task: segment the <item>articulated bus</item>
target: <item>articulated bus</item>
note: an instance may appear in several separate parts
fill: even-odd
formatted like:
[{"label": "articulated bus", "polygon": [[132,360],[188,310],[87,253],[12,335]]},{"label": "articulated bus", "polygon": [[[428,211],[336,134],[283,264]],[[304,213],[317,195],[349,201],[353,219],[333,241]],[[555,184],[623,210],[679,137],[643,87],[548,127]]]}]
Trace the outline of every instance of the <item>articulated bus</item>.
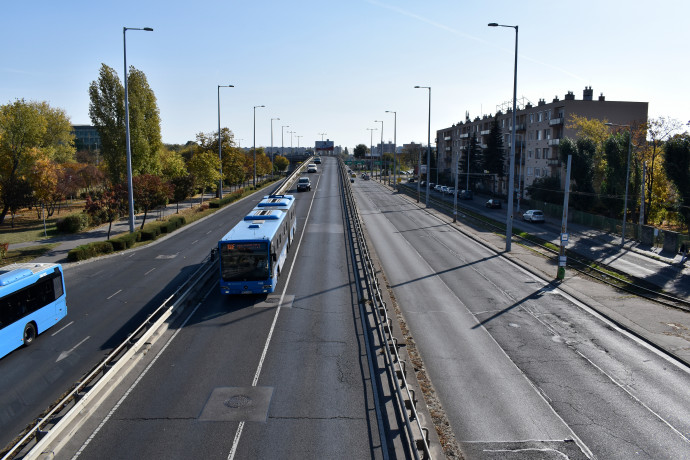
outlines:
[{"label": "articulated bus", "polygon": [[220,258],[220,288],[222,294],[260,294],[273,292],[287,255],[288,250],[296,232],[296,221],[294,205],[295,201],[293,195],[271,195],[265,197],[247,216],[224,236],[218,243]]},{"label": "articulated bus", "polygon": [[66,316],[67,310],[65,289],[61,265],[52,263],[24,263],[5,266],[0,268],[0,359],[22,345],[28,346],[33,342],[37,335],[45,331]]}]

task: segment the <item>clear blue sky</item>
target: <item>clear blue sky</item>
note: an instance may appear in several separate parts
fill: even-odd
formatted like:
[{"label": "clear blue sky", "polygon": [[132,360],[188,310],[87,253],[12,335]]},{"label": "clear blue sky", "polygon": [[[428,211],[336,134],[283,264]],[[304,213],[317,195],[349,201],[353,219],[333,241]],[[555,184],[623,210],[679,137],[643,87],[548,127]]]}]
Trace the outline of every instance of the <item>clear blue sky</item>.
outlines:
[{"label": "clear blue sky", "polygon": [[[464,119],[465,110],[473,116],[496,112],[496,106],[512,98],[514,29],[486,27],[489,22],[519,26],[518,96],[536,102],[573,91],[579,100],[586,85],[593,88],[595,97],[603,92],[607,100],[649,101],[649,117],[667,116],[686,122],[690,119],[690,1],[507,1],[413,0],[178,1],[39,1],[3,2],[2,57],[0,64],[0,104],[19,98],[48,101],[52,106],[64,108],[74,124],[89,124],[87,86],[97,78],[101,62],[115,68],[122,78],[123,70],[122,27],[153,27],[155,32],[127,31],[127,63],[145,72],[159,102],[164,143],[182,143],[195,138],[195,133],[217,131],[217,84],[235,84],[235,88],[221,88],[221,123],[233,131],[243,147],[252,145],[253,105],[267,105],[256,110],[256,144],[270,146],[270,118],[281,118],[274,122],[274,145],[281,145],[281,126],[286,124],[285,144],[290,146],[290,129],[301,135],[300,146],[311,145],[324,134],[342,147],[371,142],[368,128],[381,128],[374,120],[384,120],[384,141],[393,140],[393,116],[385,110],[398,111],[397,144],[427,141],[427,90],[413,89],[415,85],[432,86],[432,143],[435,131]],[[380,131],[374,131],[374,144],[380,140]]]}]

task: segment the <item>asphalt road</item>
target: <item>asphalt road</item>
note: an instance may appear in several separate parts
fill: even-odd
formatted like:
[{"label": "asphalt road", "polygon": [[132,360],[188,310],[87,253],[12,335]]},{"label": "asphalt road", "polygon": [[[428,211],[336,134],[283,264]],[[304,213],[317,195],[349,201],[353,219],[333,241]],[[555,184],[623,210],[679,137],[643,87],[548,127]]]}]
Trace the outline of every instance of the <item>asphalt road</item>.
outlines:
[{"label": "asphalt road", "polygon": [[297,201],[298,229],[275,293],[268,296],[222,296],[215,284],[203,302],[189,315],[184,315],[157,347],[165,345],[147,370],[118,390],[121,395],[111,398],[118,405],[113,411],[106,405],[88,428],[73,438],[68,451],[79,452],[79,458],[222,458],[383,458],[383,453],[359,315],[357,295],[351,273],[343,225],[343,212],[335,160],[327,159],[317,174],[311,174],[312,192],[295,193]]},{"label": "asphalt road", "polygon": [[6,445],[26,426],[84,375],[116,346],[178,287],[192,274],[231,225],[242,218],[266,192],[262,191],[247,199],[225,208],[202,221],[179,230],[167,238],[137,249],[75,265],[64,266],[68,309],[67,317],[51,329],[38,337],[31,347],[17,349],[0,361],[0,445]]},{"label": "asphalt road", "polygon": [[[356,181],[358,205],[390,285],[418,347],[455,434],[468,458],[632,458],[667,459],[687,458],[690,447],[690,377],[688,370],[604,321],[579,302],[454,229],[450,224],[376,183]],[[609,302],[626,302],[625,297],[612,295]]]}]

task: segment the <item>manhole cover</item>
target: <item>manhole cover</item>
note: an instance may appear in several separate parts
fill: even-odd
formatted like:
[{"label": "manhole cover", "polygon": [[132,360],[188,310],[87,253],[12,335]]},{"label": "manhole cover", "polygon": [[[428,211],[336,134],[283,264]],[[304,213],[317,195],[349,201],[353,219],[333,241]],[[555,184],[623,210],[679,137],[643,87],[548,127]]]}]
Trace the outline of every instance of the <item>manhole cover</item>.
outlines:
[{"label": "manhole cover", "polygon": [[252,405],[252,399],[245,395],[236,395],[224,401],[224,405],[230,408],[235,409],[245,408]]}]

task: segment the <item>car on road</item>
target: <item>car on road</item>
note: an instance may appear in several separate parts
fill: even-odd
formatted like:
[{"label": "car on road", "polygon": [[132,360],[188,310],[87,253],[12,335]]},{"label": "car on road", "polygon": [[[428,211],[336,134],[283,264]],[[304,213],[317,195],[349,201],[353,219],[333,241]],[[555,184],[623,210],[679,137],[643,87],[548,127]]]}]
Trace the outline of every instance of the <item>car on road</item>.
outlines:
[{"label": "car on road", "polygon": [[545,221],[543,212],[540,210],[528,210],[523,213],[522,217],[524,221],[535,222],[541,222],[543,223]]},{"label": "car on road", "polygon": [[458,194],[458,198],[465,200],[472,200],[473,198],[473,192],[470,190],[461,190]]},{"label": "car on road", "polygon": [[307,177],[301,177],[298,179],[297,186],[297,191],[311,191],[311,183],[309,178]]},{"label": "car on road", "polygon": [[489,208],[499,209],[502,208],[502,205],[500,200],[498,199],[489,199],[485,204],[486,207]]},{"label": "car on road", "polygon": [[314,161],[315,164],[321,164],[322,160],[321,161],[321,157],[315,157],[313,161]]},{"label": "car on road", "polygon": [[317,172],[317,168],[316,164],[312,163],[309,163],[307,167],[307,172],[310,173],[315,173]]},{"label": "car on road", "polygon": [[370,176],[367,174],[363,174],[362,179],[365,180],[370,180]]}]

